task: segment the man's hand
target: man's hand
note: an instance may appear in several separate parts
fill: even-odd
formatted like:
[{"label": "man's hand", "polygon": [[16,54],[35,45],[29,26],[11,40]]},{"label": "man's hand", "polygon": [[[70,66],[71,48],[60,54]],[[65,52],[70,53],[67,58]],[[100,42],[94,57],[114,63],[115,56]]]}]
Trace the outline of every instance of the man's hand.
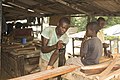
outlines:
[{"label": "man's hand", "polygon": [[105,43],[103,43],[103,48],[108,48],[109,46],[109,44]]},{"label": "man's hand", "polygon": [[46,69],[47,70],[53,69],[55,67],[48,65]]},{"label": "man's hand", "polygon": [[61,40],[59,40],[56,45],[57,47],[57,49],[59,49],[63,48],[64,44],[63,46],[63,41]]}]

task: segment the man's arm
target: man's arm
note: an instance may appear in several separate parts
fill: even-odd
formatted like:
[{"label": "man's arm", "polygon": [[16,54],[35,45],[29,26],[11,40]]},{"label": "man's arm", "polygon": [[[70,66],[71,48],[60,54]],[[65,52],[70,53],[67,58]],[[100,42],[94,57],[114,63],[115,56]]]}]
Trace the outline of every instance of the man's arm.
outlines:
[{"label": "man's arm", "polygon": [[87,53],[88,49],[88,44],[86,40],[82,45],[81,43],[80,55],[81,58],[84,58]]},{"label": "man's arm", "polygon": [[81,58],[85,57],[84,49],[86,44],[86,42],[88,38],[85,32],[84,39],[82,41],[80,51],[80,56]]},{"label": "man's arm", "polygon": [[80,57],[83,58],[84,58],[85,54],[83,52],[83,44],[81,44],[80,53]]},{"label": "man's arm", "polygon": [[49,61],[48,66],[53,66],[53,65],[56,61],[59,55],[58,52],[59,54],[59,50],[55,50],[51,57]]},{"label": "man's arm", "polygon": [[51,46],[47,46],[47,45],[49,41],[49,39],[47,39],[42,36],[42,44],[41,51],[44,53],[50,52],[56,49],[61,49],[64,45],[63,46],[63,42],[64,41],[60,40],[55,44]]},{"label": "man's arm", "polygon": [[49,39],[47,39],[42,36],[41,35],[42,40],[42,44],[41,51],[44,53],[50,52],[56,49],[57,47],[57,45],[56,44],[51,46],[47,46],[47,45],[49,41]]}]

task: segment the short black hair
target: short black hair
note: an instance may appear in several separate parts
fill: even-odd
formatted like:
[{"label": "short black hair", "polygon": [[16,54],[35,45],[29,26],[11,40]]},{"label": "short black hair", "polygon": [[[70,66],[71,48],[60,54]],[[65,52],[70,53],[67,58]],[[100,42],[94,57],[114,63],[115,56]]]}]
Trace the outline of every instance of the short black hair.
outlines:
[{"label": "short black hair", "polygon": [[86,30],[89,29],[93,31],[96,31],[96,33],[100,30],[99,27],[98,23],[96,22],[89,22],[86,27]]},{"label": "short black hair", "polygon": [[104,21],[106,20],[102,17],[100,17],[96,20],[99,22],[100,21]]},{"label": "short black hair", "polygon": [[70,24],[70,20],[68,18],[64,17],[63,17],[59,20],[59,24],[64,23]]}]

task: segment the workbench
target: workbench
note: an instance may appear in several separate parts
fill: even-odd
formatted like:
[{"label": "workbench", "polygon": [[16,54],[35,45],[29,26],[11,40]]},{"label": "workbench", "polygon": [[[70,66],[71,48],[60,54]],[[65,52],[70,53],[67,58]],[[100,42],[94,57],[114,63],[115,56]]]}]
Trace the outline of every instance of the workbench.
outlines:
[{"label": "workbench", "polygon": [[28,74],[30,74],[31,71],[38,66],[40,55],[40,50],[38,49],[33,45],[28,45],[14,44],[4,45],[3,43],[2,48],[2,67],[7,73],[10,77],[9,78],[17,77],[22,76]]}]

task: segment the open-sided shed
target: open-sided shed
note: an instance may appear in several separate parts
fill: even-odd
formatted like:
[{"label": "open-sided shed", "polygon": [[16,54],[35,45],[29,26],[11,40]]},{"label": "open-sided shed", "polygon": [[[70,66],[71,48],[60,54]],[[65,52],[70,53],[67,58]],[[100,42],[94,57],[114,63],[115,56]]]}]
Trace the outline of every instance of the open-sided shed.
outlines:
[{"label": "open-sided shed", "polygon": [[4,16],[7,21],[12,20],[25,19],[31,17],[41,17],[46,16],[61,15],[59,16],[63,15],[67,15],[80,14],[84,14],[88,16],[94,16],[92,15],[97,16],[120,16],[120,0],[2,0],[2,8],[1,12],[2,11]]},{"label": "open-sided shed", "polygon": [[7,20],[11,20],[24,19],[28,17],[38,17],[45,16],[60,15],[64,15],[79,14],[94,15],[98,15],[115,16],[120,16],[120,0],[2,0],[3,14],[5,15],[6,19]]}]

